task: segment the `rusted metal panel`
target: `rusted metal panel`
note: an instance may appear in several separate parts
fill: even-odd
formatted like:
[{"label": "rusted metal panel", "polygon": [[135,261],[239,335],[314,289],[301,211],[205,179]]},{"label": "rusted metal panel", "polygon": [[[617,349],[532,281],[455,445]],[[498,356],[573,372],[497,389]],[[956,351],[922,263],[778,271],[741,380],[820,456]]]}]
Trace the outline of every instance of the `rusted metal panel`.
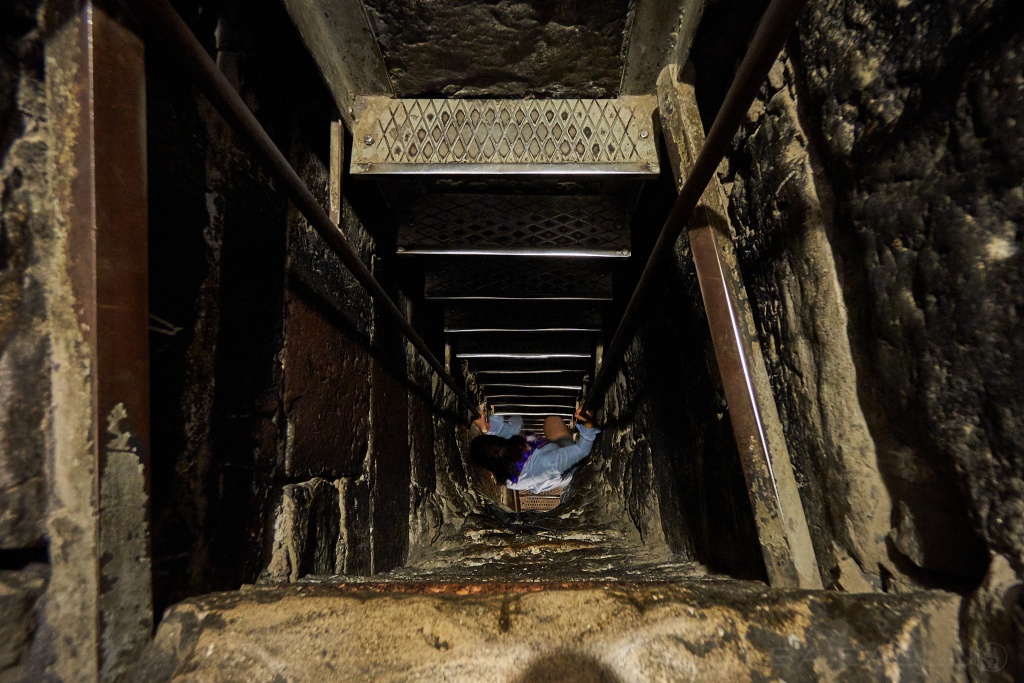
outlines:
[{"label": "rusted metal panel", "polygon": [[[729,410],[770,583],[780,587],[821,588],[821,582],[806,520],[781,425],[732,244],[724,195],[716,176],[711,179],[696,208],[687,230]],[[672,167],[679,187],[705,140],[692,86],[677,81],[675,68],[666,68],[659,81],[660,116]]]},{"label": "rusted metal panel", "polygon": [[56,669],[80,680],[118,680],[151,637],[152,613],[148,511],[149,398],[146,113],[143,42],[100,2],[61,0],[47,5],[47,91],[54,132],[53,184],[58,240],[65,242],[55,264],[68,274],[66,298],[54,292],[51,313],[56,370],[54,406],[55,454],[51,477],[56,495],[50,525],[64,530],[51,539],[53,576],[45,620],[62,634],[55,650]]}]

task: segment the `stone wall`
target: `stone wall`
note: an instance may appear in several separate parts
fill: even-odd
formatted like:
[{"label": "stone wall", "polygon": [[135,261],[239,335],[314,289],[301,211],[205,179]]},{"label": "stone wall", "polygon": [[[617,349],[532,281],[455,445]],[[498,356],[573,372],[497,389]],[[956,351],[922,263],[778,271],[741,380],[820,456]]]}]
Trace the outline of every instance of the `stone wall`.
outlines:
[{"label": "stone wall", "polygon": [[617,97],[634,1],[622,0],[578,0],[481,3],[463,0],[427,3],[389,0],[365,0],[366,12],[379,44],[393,90],[398,97],[431,97],[448,96],[521,97],[528,95],[555,97]]},{"label": "stone wall", "polygon": [[15,680],[20,676],[38,619],[37,602],[45,590],[48,573],[46,565],[47,458],[48,446],[46,424],[50,403],[49,352],[43,259],[50,228],[46,208],[46,110],[42,31],[38,20],[39,0],[18,0],[0,5],[0,625],[0,680]]},{"label": "stone wall", "polygon": [[[679,241],[675,260],[670,263],[648,297],[641,324],[630,345],[604,404],[606,433],[601,442],[602,466],[610,470],[605,476],[612,485],[611,503],[621,506],[641,537],[664,541],[679,557],[701,562],[714,572],[741,578],[764,578],[764,568],[739,458],[728,416],[693,264],[685,239]],[[647,228],[666,214],[674,197],[670,180],[646,188],[636,217],[634,251],[643,253],[642,236],[654,232]]]},{"label": "stone wall", "polygon": [[[236,137],[168,56],[155,50],[148,63],[151,191],[153,352],[154,548],[158,608],[192,595],[256,580],[287,581],[309,574],[369,574],[402,565],[409,551],[414,502],[423,504],[423,474],[434,455],[418,444],[434,443],[434,425],[423,418],[435,410],[432,390],[425,395],[409,375],[410,352],[358,283],[268,177],[261,161]],[[330,129],[335,107],[282,7],[269,2],[220,4],[213,14],[200,2],[178,8],[323,206],[328,206]],[[354,181],[344,188],[340,226],[363,260],[385,282],[397,280],[386,271],[387,236],[373,185]],[[382,247],[364,221],[386,237]],[[411,463],[410,442],[418,445]]]},{"label": "stone wall", "polygon": [[726,177],[738,251],[772,377],[823,572],[847,590],[903,590],[925,585],[967,592],[982,584],[974,598],[968,636],[975,649],[1003,656],[989,671],[971,671],[978,678],[1015,679],[1020,640],[1020,579],[1024,517],[1024,425],[1021,421],[1024,349],[1020,333],[1024,158],[1019,113],[1024,107],[1024,15],[1018,3],[995,1],[889,2],[858,0],[811,3],[785,59],[777,63],[732,152]]},{"label": "stone wall", "polygon": [[45,432],[40,428],[49,404],[48,349],[43,290],[38,262],[40,245],[48,228],[43,206],[45,198],[45,99],[41,32],[36,15],[40,2],[7,2],[0,10],[0,550],[39,546],[44,542],[45,484]]}]

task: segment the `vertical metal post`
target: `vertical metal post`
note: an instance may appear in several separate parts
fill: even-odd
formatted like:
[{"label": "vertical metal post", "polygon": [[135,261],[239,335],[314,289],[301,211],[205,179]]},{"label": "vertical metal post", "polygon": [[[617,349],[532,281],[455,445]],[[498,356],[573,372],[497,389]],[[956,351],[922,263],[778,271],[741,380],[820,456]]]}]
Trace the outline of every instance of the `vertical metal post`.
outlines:
[{"label": "vertical metal post", "polygon": [[149,397],[146,110],[143,42],[98,0],[55,0],[47,3],[46,63],[48,108],[53,135],[51,163],[55,239],[51,259],[54,286],[48,301],[54,361],[52,501],[49,521],[53,577],[45,620],[59,635],[54,654],[55,667],[61,680],[118,680],[150,639],[152,614],[148,509]]},{"label": "vertical metal post", "polygon": [[343,180],[345,153],[345,131],[343,122],[339,120],[331,123],[330,131],[329,196],[329,218],[340,227],[343,207]]},{"label": "vertical metal post", "polygon": [[[731,239],[724,194],[717,177],[712,177],[692,216],[687,231],[719,367],[769,580],[774,587],[821,588],[821,581],[789,454]],[[676,182],[680,188],[705,139],[692,86],[678,82],[674,65],[663,70],[658,85],[660,119]]]}]

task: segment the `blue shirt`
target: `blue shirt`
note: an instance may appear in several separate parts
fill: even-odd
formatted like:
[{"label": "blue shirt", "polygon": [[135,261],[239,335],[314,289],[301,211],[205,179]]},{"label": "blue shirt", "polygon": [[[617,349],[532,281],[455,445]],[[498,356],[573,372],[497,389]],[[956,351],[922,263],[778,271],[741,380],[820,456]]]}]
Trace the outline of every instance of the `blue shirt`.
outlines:
[{"label": "blue shirt", "polygon": [[[506,487],[515,490],[525,490],[535,493],[540,493],[567,485],[571,479],[571,474],[566,473],[576,464],[589,455],[596,437],[600,432],[599,428],[587,427],[581,423],[577,423],[576,427],[580,435],[579,441],[570,446],[560,446],[556,443],[549,443],[537,449],[524,464],[516,482],[506,481]],[[518,415],[505,416],[493,415],[490,419],[488,434],[507,439],[520,433],[523,423],[522,417]]]}]

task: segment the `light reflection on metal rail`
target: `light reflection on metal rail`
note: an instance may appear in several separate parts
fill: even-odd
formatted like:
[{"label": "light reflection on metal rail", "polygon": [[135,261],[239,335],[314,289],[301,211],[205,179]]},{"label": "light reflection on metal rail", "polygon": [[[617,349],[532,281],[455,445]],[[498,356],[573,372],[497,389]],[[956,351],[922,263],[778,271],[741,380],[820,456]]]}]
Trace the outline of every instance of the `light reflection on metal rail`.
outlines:
[{"label": "light reflection on metal rail", "polygon": [[475,373],[477,376],[486,375],[493,375],[510,374],[515,375],[538,374],[584,374],[588,371],[584,369],[545,369],[541,370],[482,370]]},{"label": "light reflection on metal rail", "polygon": [[496,327],[488,328],[474,327],[476,328],[455,328],[445,329],[445,332],[451,334],[460,333],[532,333],[536,332],[547,333],[559,333],[564,332],[577,333],[581,332],[586,333],[596,333],[602,331],[598,328],[592,327],[549,327],[517,328]]},{"label": "light reflection on metal rail", "polygon": [[526,388],[536,389],[559,390],[563,390],[567,391],[574,390],[581,390],[583,385],[541,385],[529,384],[507,383],[482,383],[481,386],[488,387]]},{"label": "light reflection on metal rail", "polygon": [[773,0],[763,15],[756,32],[688,177],[665,223],[614,335],[603,356],[605,360],[599,369],[584,403],[584,410],[592,410],[597,407],[612,379],[615,364],[623,357],[658,266],[672,252],[675,242],[687,225],[698,202],[741,123],[745,120],[747,113],[797,20],[807,0]]},{"label": "light reflection on metal rail", "polygon": [[598,249],[582,250],[577,250],[530,248],[467,248],[413,247],[398,247],[395,252],[404,256],[486,256],[519,257],[564,258],[578,259],[583,258],[590,258],[599,259],[604,258],[619,259],[628,258],[631,254],[625,250],[602,250]]},{"label": "light reflection on metal rail", "polygon": [[264,159],[271,173],[282,185],[286,194],[341,261],[439,376],[474,416],[478,415],[475,404],[459,386],[431,351],[353,248],[339,228],[321,206],[179,15],[167,0],[123,0],[126,6],[150,34],[156,37],[180,59],[211,103],[237,132],[247,139]]},{"label": "light reflection on metal rail", "polygon": [[482,358],[500,358],[523,359],[553,359],[576,358],[590,358],[590,354],[566,353],[503,353],[471,352],[469,353],[457,353],[456,357],[465,359]]}]

